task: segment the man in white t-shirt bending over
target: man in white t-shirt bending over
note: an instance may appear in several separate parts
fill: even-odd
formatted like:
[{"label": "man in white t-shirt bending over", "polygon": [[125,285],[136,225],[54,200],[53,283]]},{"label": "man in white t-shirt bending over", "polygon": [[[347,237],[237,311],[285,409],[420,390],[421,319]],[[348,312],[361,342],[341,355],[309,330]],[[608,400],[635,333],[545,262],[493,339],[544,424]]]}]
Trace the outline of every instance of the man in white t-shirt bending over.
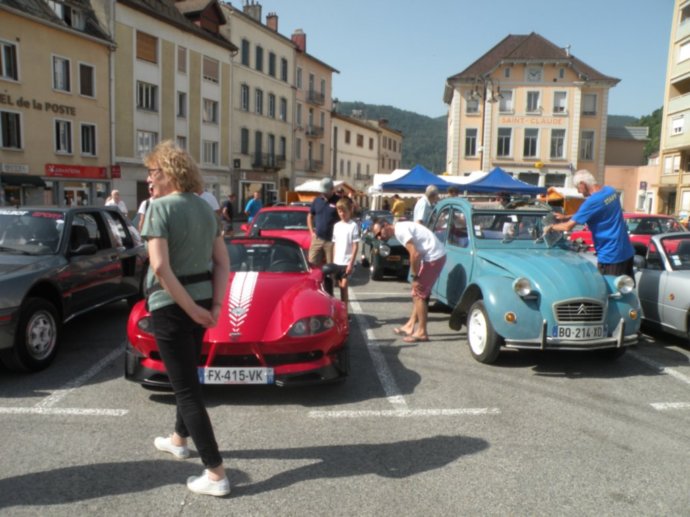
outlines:
[{"label": "man in white t-shirt bending over", "polygon": [[413,306],[411,315],[407,322],[401,327],[394,329],[395,334],[404,335],[403,342],[410,343],[429,341],[427,329],[428,299],[431,293],[431,288],[440,274],[446,259],[446,249],[430,229],[415,222],[398,222],[392,225],[383,220],[377,220],[372,227],[373,234],[376,238],[385,242],[393,236],[406,247],[410,256],[410,271],[412,275],[412,292]]}]

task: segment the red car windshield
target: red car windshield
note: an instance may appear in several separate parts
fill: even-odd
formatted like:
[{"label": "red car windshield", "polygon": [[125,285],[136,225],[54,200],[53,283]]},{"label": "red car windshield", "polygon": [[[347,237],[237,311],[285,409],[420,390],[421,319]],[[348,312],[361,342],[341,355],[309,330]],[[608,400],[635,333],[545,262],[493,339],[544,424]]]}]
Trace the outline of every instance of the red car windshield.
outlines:
[{"label": "red car windshield", "polygon": [[231,272],[262,272],[285,273],[303,273],[308,271],[308,267],[302,251],[298,245],[286,240],[250,239],[235,239],[228,242],[227,246],[229,255]]},{"label": "red car windshield", "polygon": [[308,211],[289,211],[271,211],[259,213],[255,218],[253,226],[257,227],[262,230],[308,230],[307,221]]}]

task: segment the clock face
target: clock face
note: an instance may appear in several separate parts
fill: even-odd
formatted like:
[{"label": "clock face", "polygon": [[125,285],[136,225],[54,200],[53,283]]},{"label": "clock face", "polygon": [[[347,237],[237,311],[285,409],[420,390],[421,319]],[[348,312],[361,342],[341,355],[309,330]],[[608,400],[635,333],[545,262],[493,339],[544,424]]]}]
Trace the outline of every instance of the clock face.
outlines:
[{"label": "clock face", "polygon": [[542,70],[538,68],[531,68],[533,69],[528,69],[527,73],[527,77],[528,81],[533,82],[541,81],[542,75]]}]

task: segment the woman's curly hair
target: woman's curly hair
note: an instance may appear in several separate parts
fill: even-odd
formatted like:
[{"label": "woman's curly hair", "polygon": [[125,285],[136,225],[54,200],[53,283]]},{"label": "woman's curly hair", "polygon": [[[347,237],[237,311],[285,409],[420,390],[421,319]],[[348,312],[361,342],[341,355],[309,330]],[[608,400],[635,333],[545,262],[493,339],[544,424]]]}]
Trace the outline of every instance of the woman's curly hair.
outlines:
[{"label": "woman's curly hair", "polygon": [[197,165],[191,156],[184,150],[178,146],[171,140],[166,140],[159,143],[144,159],[145,165],[150,168],[159,167],[164,174],[178,191],[185,192],[200,193],[203,189],[203,180],[201,174]]}]

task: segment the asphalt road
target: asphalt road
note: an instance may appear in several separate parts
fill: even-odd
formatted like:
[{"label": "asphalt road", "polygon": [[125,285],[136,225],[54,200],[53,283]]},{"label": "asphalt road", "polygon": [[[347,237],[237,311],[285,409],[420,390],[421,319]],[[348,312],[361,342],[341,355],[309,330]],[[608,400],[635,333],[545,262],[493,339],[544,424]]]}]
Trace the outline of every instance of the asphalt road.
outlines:
[{"label": "asphalt road", "polygon": [[411,308],[408,284],[392,280],[371,283],[361,270],[353,286],[352,375],[345,384],[314,388],[236,387],[207,389],[209,409],[233,486],[232,496],[222,499],[193,495],[184,486],[185,479],[202,471],[198,455],[180,462],[153,449],[153,437],[171,432],[174,409],[171,394],[146,390],[123,379],[123,341],[128,307],[120,302],[74,321],[65,328],[63,347],[51,368],[35,375],[19,375],[0,369],[0,515],[384,515],[486,515],[573,516],[690,515],[690,347],[687,342],[655,333],[613,363],[590,354],[504,351],[494,366],[479,365],[469,354],[463,333],[449,330],[445,313],[430,314],[432,342],[406,345],[391,330],[405,320]]}]

